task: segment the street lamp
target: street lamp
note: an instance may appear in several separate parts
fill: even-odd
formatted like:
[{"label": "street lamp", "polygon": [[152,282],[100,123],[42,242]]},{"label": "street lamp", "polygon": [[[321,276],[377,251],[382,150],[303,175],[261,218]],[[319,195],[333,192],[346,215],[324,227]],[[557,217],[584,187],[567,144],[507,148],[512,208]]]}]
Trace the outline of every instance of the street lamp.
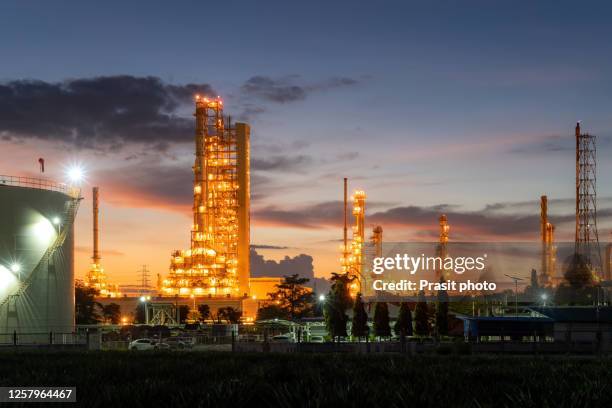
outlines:
[{"label": "street lamp", "polygon": [[140,301],[143,303],[145,310],[145,322],[148,326],[149,322],[149,315],[148,310],[147,301],[151,300],[151,296],[144,296],[144,295],[140,297]]},{"label": "street lamp", "polygon": [[515,316],[519,315],[518,314],[518,283],[519,279],[521,282],[523,279],[523,278],[512,276],[505,274],[503,274],[513,280],[515,284]]},{"label": "street lamp", "polygon": [[318,298],[320,302],[324,302],[326,298],[324,294],[319,295],[319,298]]},{"label": "street lamp", "polygon": [[545,293],[542,293],[541,296],[541,298],[543,302],[543,306],[546,306],[546,301],[548,297],[549,296]]}]

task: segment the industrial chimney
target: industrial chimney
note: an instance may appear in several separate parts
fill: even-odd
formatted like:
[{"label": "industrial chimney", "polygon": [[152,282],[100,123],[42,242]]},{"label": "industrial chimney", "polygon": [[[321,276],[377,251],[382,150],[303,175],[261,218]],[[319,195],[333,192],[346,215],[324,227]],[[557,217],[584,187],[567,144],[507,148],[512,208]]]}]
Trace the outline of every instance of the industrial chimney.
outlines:
[{"label": "industrial chimney", "polygon": [[99,187],[93,187],[93,258],[93,264],[100,265],[99,244]]}]

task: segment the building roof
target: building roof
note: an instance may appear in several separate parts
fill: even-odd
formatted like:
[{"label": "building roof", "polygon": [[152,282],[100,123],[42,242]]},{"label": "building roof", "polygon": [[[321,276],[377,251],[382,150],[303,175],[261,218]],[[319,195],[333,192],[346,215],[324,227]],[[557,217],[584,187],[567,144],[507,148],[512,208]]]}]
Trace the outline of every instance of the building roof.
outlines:
[{"label": "building roof", "polygon": [[478,321],[508,322],[539,322],[552,321],[554,320],[546,316],[473,316],[457,315],[456,317],[461,320]]},{"label": "building roof", "polygon": [[562,306],[560,307],[531,307],[530,309],[547,316],[557,322],[601,322],[612,323],[612,307],[575,306]]}]

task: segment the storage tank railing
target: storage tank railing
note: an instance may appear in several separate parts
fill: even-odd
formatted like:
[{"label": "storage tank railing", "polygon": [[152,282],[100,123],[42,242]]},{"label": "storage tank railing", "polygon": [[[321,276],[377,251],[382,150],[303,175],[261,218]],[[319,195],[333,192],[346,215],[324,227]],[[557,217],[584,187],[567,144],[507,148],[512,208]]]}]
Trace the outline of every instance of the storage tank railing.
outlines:
[{"label": "storage tank railing", "polygon": [[0,175],[0,188],[4,185],[38,189],[61,192],[77,199],[80,195],[80,189],[65,183],[59,183],[51,180],[40,178],[24,176],[18,176]]}]

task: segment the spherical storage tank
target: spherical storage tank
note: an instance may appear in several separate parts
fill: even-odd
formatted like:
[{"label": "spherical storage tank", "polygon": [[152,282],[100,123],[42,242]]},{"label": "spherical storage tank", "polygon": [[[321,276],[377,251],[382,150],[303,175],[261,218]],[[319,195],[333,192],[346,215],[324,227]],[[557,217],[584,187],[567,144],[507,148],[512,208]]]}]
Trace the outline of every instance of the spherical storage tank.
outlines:
[{"label": "spherical storage tank", "polygon": [[80,199],[80,191],[75,188],[41,179],[21,177],[0,176],[0,335],[11,335],[16,332],[24,337],[46,334],[47,339],[50,333],[70,333],[74,331],[74,256],[73,223]]}]

